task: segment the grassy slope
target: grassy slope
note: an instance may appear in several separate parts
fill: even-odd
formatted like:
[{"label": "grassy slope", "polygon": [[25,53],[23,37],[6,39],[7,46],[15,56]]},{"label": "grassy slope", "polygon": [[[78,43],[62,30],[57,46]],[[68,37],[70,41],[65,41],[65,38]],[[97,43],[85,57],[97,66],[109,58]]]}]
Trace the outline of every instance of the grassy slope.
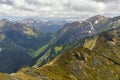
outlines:
[{"label": "grassy slope", "polygon": [[[110,32],[109,34],[105,33],[101,34],[97,39],[96,44],[95,44],[93,49],[91,50],[85,49],[87,48],[80,47],[80,46],[63,54],[60,55],[52,61],[48,63],[42,67],[38,68],[25,68],[21,70],[17,73],[12,75],[5,75],[1,74],[1,80],[4,78],[7,80],[13,80],[8,78],[9,77],[14,77],[21,80],[37,80],[41,79],[46,80],[119,80],[120,78],[120,62],[119,64],[120,58],[120,51],[119,53],[120,45],[119,47],[120,43],[119,33],[120,31],[117,31],[117,34],[110,34],[114,32]],[[94,41],[93,40],[92,44],[88,42],[88,45],[92,45]]]},{"label": "grassy slope", "polygon": [[[92,53],[88,50],[83,48],[81,49],[82,48],[77,48],[70,52],[66,53],[65,54],[60,56],[53,64],[46,66],[45,66],[42,68],[41,69],[43,74],[47,75],[49,77],[54,80],[118,80],[119,78],[120,68],[117,64],[116,66],[112,61],[110,61],[107,59],[101,56],[96,54],[97,55],[89,54]],[[73,56],[77,53],[79,56],[80,54],[78,53],[85,53],[83,54],[87,57],[86,58],[85,60],[79,60],[75,58],[77,57]],[[68,56],[69,54],[69,58]]]},{"label": "grassy slope", "polygon": [[[112,61],[104,57],[99,54],[96,54],[96,50],[90,51],[87,49],[80,47],[78,47],[74,49],[59,56],[56,59],[40,68],[26,68],[21,70],[17,73],[10,76],[11,77],[15,76],[14,77],[19,79],[22,80],[38,80],[44,78],[43,80],[119,80],[120,69],[119,65],[117,65]],[[8,80],[9,80],[8,76],[6,75],[1,75]],[[12,80],[11,78],[10,80]],[[45,77],[46,76],[48,77]]]},{"label": "grassy slope", "polygon": [[41,53],[47,48],[49,44],[47,44],[43,46],[36,51],[32,56],[36,57]]},{"label": "grassy slope", "polygon": [[94,38],[94,39],[86,41],[84,44],[84,47],[90,49],[91,51],[94,46],[95,46],[97,38]]},{"label": "grassy slope", "polygon": [[62,46],[56,46],[54,49],[55,53],[57,53],[62,50]]},{"label": "grassy slope", "polygon": [[[92,46],[94,43],[95,41],[95,44],[92,50],[90,51],[84,48],[80,47],[76,48],[71,51],[67,52],[60,56],[53,62],[46,65],[41,68],[40,69],[41,72],[49,77],[54,80],[119,80],[120,72],[120,51],[119,53],[120,45],[119,47],[120,42],[119,33],[120,32],[119,30],[115,32],[117,33],[110,32],[101,34],[97,39],[94,39],[89,42],[88,42],[87,46]],[[78,56],[78,60],[75,56],[76,53]],[[86,58],[82,60],[81,57],[83,56]],[[81,53],[85,54],[83,55],[79,54]]]}]

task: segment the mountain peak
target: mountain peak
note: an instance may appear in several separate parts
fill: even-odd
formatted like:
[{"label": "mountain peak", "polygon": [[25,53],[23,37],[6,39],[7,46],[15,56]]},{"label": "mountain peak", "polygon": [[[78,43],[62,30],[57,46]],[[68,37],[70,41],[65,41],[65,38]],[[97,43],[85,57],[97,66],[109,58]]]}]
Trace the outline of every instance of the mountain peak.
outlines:
[{"label": "mountain peak", "polygon": [[97,16],[93,16],[87,19],[87,20],[91,21],[92,20],[104,20],[109,18],[110,17],[106,17],[101,15],[95,15]]},{"label": "mountain peak", "polygon": [[115,16],[117,17],[113,17],[112,20],[115,21],[119,20],[120,18],[120,16]]}]

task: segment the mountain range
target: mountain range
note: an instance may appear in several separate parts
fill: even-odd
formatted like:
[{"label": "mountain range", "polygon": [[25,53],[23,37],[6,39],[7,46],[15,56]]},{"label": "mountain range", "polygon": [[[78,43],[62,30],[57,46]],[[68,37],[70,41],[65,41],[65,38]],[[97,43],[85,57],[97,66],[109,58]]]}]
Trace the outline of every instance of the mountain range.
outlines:
[{"label": "mountain range", "polygon": [[[112,18],[99,15],[88,18],[87,20],[82,21],[78,21],[69,23],[65,22],[60,22],[61,26],[57,28],[56,32],[52,31],[54,33],[47,33],[42,31],[34,26],[32,25],[40,25],[43,27],[41,23],[42,22],[37,23],[30,20],[31,21],[16,22],[5,19],[0,20],[0,62],[1,60],[0,67],[0,72],[5,72],[0,74],[0,80],[118,80],[120,79],[119,75],[120,69],[120,56],[119,49],[120,41],[119,43],[120,37],[120,18],[119,16],[115,17]],[[59,25],[59,22],[56,24]],[[6,73],[11,73],[9,74]]]},{"label": "mountain range", "polygon": [[46,20],[32,19],[28,19],[30,18],[26,19],[19,21],[19,22],[27,25],[30,26],[34,27],[39,30],[43,33],[53,33],[57,31],[61,28],[62,28],[63,25],[67,23],[69,23],[69,21],[63,20]]}]

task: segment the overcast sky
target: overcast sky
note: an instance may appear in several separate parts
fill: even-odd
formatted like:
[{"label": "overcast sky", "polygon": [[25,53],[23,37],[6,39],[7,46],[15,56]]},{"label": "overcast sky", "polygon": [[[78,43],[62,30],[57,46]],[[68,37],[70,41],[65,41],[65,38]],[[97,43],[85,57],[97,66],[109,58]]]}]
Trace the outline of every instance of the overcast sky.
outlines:
[{"label": "overcast sky", "polygon": [[86,17],[96,15],[100,15],[98,14],[102,15],[113,16],[120,15],[120,0],[0,0],[0,16],[21,16],[19,17],[27,16],[31,16],[48,17],[79,17],[83,18],[81,17]]}]

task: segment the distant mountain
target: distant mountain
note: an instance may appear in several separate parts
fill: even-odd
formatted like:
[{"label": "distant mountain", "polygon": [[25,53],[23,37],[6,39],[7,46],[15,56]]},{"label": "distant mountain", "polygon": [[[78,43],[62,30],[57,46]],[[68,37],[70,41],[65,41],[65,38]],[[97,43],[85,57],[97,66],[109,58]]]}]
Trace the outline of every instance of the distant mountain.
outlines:
[{"label": "distant mountain", "polygon": [[83,38],[87,36],[92,36],[102,32],[102,31],[110,29],[112,27],[108,28],[108,27],[111,22],[111,18],[106,17],[98,15],[96,16],[94,16],[84,21],[79,22],[75,22],[64,25],[64,27],[60,30],[58,32],[59,37],[58,40],[58,44],[65,43],[65,44],[68,43],[68,44],[80,39],[81,38]]},{"label": "distant mountain", "polygon": [[23,66],[27,65],[32,62],[33,58],[37,56],[37,53],[36,55],[34,54],[38,48],[39,49],[42,46],[49,42],[50,39],[51,41],[51,37],[45,37],[47,36],[43,34],[37,30],[33,27],[30,27],[24,24],[20,23],[13,22],[6,19],[2,19],[1,21],[0,19],[0,63],[1,61],[0,66],[1,66],[0,68],[0,72],[5,72],[10,73],[16,71]]},{"label": "distant mountain", "polygon": [[63,25],[67,23],[67,21],[61,20],[46,20],[32,19],[25,19],[20,22],[23,23],[29,26],[32,26],[39,30],[43,33],[53,33],[57,31],[61,28],[63,27]]},{"label": "distant mountain", "polygon": [[[10,20],[4,19],[0,20],[0,54],[1,52],[0,61],[2,62],[0,65],[0,71],[9,73],[17,71],[20,68],[27,65],[28,66],[38,67],[41,66],[57,57],[59,55],[77,47],[80,45],[82,45],[91,50],[92,49],[93,49],[95,44],[94,44],[97,39],[98,38],[92,39],[95,37],[102,33],[102,32],[117,28],[119,28],[120,23],[120,19],[118,15],[118,17],[111,18],[103,16],[97,15],[98,16],[94,16],[86,20],[80,22],[76,22],[68,23],[66,24],[55,33],[49,33],[49,31],[48,30],[48,34],[44,33],[32,26],[28,26],[27,22],[36,24],[37,23],[43,24],[43,22],[42,22],[38,20],[38,21],[34,23],[34,20],[30,19],[28,21],[24,22],[8,21]],[[52,21],[48,22],[48,21],[44,23],[53,23],[59,25],[61,22]],[[17,57],[20,56],[22,57]],[[10,63],[9,65],[7,64]],[[15,67],[10,67],[13,66]]]},{"label": "distant mountain", "polygon": [[98,16],[94,16],[90,18],[89,18],[86,20],[79,22],[67,23],[69,24],[64,25],[64,27],[57,32],[57,35],[59,35],[58,38],[57,44],[67,44],[75,42],[88,36],[93,36],[97,35],[102,32],[105,31],[119,27],[120,23],[120,17],[115,17],[111,18],[103,16],[97,15]]},{"label": "distant mountain", "polygon": [[[38,61],[36,62],[38,66],[40,66],[45,63],[54,58],[58,55],[67,51],[68,51],[73,48],[76,47],[77,44],[82,45],[84,45],[85,41],[87,38],[88,37],[94,37],[100,34],[104,31],[105,31],[119,27],[120,23],[120,21],[119,23],[120,18],[118,17],[111,18],[99,15],[95,16],[92,16],[94,17],[89,18],[86,20],[79,22],[74,22],[65,24],[55,35],[57,37],[52,41],[54,42],[49,42],[53,44],[52,45],[47,47],[47,49],[43,50],[42,54],[44,54],[44,55],[39,57]],[[94,39],[93,41],[89,42],[89,44],[93,43]],[[93,46],[88,46],[91,47]]]}]

